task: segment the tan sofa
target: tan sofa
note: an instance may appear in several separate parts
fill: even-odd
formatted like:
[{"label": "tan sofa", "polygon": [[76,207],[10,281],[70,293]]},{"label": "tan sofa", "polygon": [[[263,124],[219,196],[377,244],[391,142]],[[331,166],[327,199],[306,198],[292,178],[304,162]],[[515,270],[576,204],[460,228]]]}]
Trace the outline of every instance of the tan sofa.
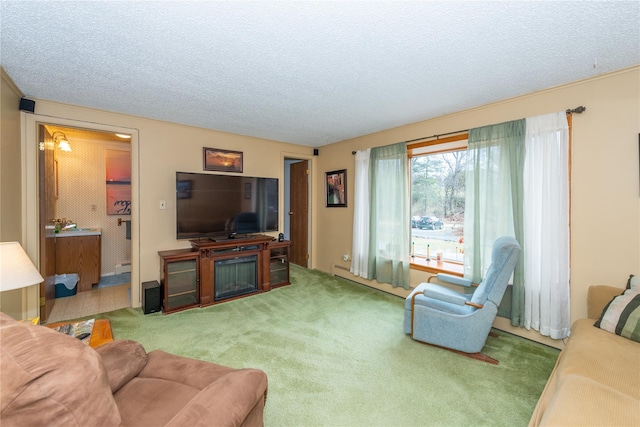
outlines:
[{"label": "tan sofa", "polygon": [[554,369],[532,415],[529,426],[640,426],[640,343],[631,340],[603,330],[593,326],[605,307],[613,297],[622,293],[623,289],[606,286],[592,286],[588,292],[588,319],[581,319],[574,322],[567,345],[561,352]]},{"label": "tan sofa", "polygon": [[79,340],[45,327],[18,322],[0,312],[0,423],[1,427],[18,426],[190,426],[262,426],[267,387],[267,378],[264,372],[254,369],[236,369],[156,351],[147,353],[138,342],[127,340],[117,340],[94,349]]}]

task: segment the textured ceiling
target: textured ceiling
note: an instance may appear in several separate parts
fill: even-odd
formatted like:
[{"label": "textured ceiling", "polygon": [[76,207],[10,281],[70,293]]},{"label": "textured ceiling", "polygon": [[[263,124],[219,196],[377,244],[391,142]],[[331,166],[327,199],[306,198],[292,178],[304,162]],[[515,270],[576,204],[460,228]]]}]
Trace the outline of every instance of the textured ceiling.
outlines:
[{"label": "textured ceiling", "polygon": [[316,147],[640,64],[640,1],[631,1],[407,2],[311,2],[261,1],[257,2],[41,1],[0,1],[1,65],[26,96]]}]

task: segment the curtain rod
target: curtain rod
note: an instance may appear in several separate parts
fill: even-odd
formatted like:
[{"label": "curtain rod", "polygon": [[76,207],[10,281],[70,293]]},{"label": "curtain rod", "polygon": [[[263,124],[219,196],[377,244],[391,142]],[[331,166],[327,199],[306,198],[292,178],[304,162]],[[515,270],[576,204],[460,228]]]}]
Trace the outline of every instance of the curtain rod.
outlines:
[{"label": "curtain rod", "polygon": [[[406,141],[406,143],[410,143],[414,142],[428,139],[433,138],[437,139],[443,136],[445,136],[463,133],[469,131],[469,129],[465,129],[467,130],[462,130],[451,132],[422,137]],[[566,112],[567,115],[574,113],[579,114],[583,113],[587,108],[583,106],[579,106],[573,109],[567,109]],[[354,155],[358,152],[352,150],[352,155]]]},{"label": "curtain rod", "polygon": [[579,106],[573,109],[567,109],[566,111],[566,115],[575,113],[579,114],[583,113],[586,109],[587,108],[583,106]]}]

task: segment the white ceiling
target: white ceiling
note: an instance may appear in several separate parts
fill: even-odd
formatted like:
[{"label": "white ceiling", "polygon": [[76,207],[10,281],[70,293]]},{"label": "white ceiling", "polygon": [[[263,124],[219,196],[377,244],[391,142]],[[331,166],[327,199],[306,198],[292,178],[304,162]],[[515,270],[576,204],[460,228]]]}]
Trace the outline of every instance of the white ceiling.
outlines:
[{"label": "white ceiling", "polygon": [[470,2],[430,1],[410,2],[306,1],[160,2],[138,1],[1,1],[1,65],[27,97],[42,99],[316,147],[640,64],[640,1],[526,1]]}]

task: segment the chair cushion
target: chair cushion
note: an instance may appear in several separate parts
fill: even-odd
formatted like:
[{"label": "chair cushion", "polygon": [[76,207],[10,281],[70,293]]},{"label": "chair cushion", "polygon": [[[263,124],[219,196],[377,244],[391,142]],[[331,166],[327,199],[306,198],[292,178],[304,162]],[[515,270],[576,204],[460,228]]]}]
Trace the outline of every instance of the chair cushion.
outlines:
[{"label": "chair cushion", "polygon": [[[499,237],[494,244],[492,252],[492,261],[485,277],[474,292],[470,302],[483,305],[490,299],[496,306],[499,306],[515,266],[519,259],[520,251],[520,247],[517,241],[511,237]],[[495,283],[499,284],[496,288]]]},{"label": "chair cushion", "polygon": [[446,302],[457,305],[464,305],[470,299],[465,295],[447,288],[441,287],[434,287],[430,288],[424,289],[423,293],[425,297],[435,299],[441,301]]},{"label": "chair cushion", "polygon": [[[441,311],[453,314],[465,315],[473,312],[477,309],[471,306],[454,304],[449,302],[427,297],[423,295],[417,295],[415,299],[415,304],[420,306],[432,308]],[[415,288],[405,300],[405,310],[411,312],[412,296],[417,293],[422,294],[425,290],[428,292],[438,292],[444,294],[459,295],[466,299],[469,297],[465,294],[459,293],[444,287],[431,283],[422,283]]]},{"label": "chair cushion", "polygon": [[121,418],[109,386],[107,375],[99,355],[91,348],[77,339],[42,326],[38,326],[15,321],[5,314],[0,313],[0,333],[2,345],[0,347],[0,382],[1,418],[3,427],[32,425],[61,426],[120,425]]},{"label": "chair cushion", "polygon": [[109,383],[112,393],[116,392],[129,381],[140,373],[147,363],[148,356],[142,345],[137,342],[130,340],[118,340],[99,346],[96,350],[101,357],[107,372]]},{"label": "chair cushion", "polygon": [[164,379],[135,377],[114,394],[122,417],[123,426],[164,426],[201,391],[197,388]]}]

